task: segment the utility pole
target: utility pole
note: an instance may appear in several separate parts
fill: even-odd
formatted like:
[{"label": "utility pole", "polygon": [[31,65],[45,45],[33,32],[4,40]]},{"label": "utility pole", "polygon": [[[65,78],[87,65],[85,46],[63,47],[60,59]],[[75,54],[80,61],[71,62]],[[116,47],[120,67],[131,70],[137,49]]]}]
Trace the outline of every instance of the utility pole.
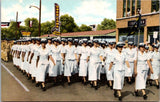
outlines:
[{"label": "utility pole", "polygon": [[39,38],[41,35],[41,0],[40,0],[39,9]]},{"label": "utility pole", "polygon": [[17,40],[17,36],[18,24],[18,12],[16,12],[16,30],[15,35]]}]

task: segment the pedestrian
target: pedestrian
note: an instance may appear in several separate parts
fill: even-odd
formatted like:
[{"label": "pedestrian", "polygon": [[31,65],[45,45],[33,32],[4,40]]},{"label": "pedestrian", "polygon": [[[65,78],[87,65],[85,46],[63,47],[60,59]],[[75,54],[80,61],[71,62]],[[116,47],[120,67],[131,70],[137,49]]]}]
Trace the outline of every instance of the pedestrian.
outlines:
[{"label": "pedestrian", "polygon": [[38,52],[41,47],[40,42],[41,42],[41,38],[35,38],[35,42],[37,42],[33,45],[35,46],[32,46],[31,51],[31,57],[29,63],[32,65],[30,66],[32,81],[34,84],[35,80],[37,73],[36,63],[37,57],[39,52]]},{"label": "pedestrian", "polygon": [[[51,55],[53,58],[56,64],[55,66],[51,60],[49,60],[49,66],[50,64],[49,69],[49,76],[52,77],[53,77],[54,81],[54,85],[56,85],[57,80],[56,79],[57,77],[62,75],[62,70],[63,72],[62,67],[62,61],[61,63],[62,59],[61,55],[62,53],[62,47],[59,45],[61,41],[58,39],[54,39],[54,40],[53,44],[54,43],[51,47],[50,50],[51,48]],[[62,80],[62,77],[61,78]]]},{"label": "pedestrian", "polygon": [[153,72],[155,73],[151,74],[151,79],[155,81],[156,83],[157,89],[159,89],[159,81],[158,83],[159,75],[160,61],[160,52],[158,52],[159,45],[158,47],[158,45],[154,45],[154,52],[152,53],[151,58],[153,70]]},{"label": "pedestrian", "polygon": [[82,82],[85,86],[87,83],[87,79],[86,79],[88,71],[88,58],[87,60],[88,56],[88,53],[90,49],[87,45],[87,39],[83,39],[82,44],[82,45],[79,49],[79,58],[80,62],[79,69],[79,76],[82,77]]},{"label": "pedestrian", "polygon": [[42,39],[41,42],[41,46],[38,50],[37,58],[36,63],[37,72],[36,75],[36,86],[39,86],[41,82],[41,87],[43,91],[46,91],[45,82],[45,77],[48,65],[49,65],[48,58],[49,56],[49,58],[55,66],[56,64],[50,53],[50,52],[46,47],[47,40],[46,39]]},{"label": "pedestrian", "polygon": [[124,52],[126,54],[130,67],[129,69],[126,65],[125,68],[125,77],[129,78],[127,80],[127,81],[130,85],[132,83],[131,79],[134,72],[134,61],[136,58],[136,51],[132,48],[134,47],[132,47],[134,43],[132,42],[128,42],[128,48],[125,49]]},{"label": "pedestrian", "polygon": [[95,39],[93,41],[93,46],[94,47],[90,48],[88,56],[89,58],[87,59],[91,60],[89,62],[89,67],[88,72],[89,70],[89,75],[88,80],[90,81],[91,87],[92,85],[95,89],[96,91],[98,88],[97,82],[99,75],[99,73],[98,73],[100,66],[101,61],[104,65],[103,58],[103,54],[101,50],[98,46],[99,41]]},{"label": "pedestrian", "polygon": [[115,92],[114,91],[114,96],[117,96],[118,93],[118,96],[119,100],[122,100],[121,90],[122,90],[124,84],[125,68],[125,63],[129,69],[130,67],[126,54],[123,52],[122,53],[123,45],[121,42],[118,42],[116,46],[117,51],[114,52],[114,55],[112,55],[111,62],[109,66],[109,72],[112,68],[114,62],[115,63],[114,72],[114,81],[113,88]]},{"label": "pedestrian", "polygon": [[66,76],[67,77],[68,85],[71,85],[71,81],[70,78],[74,72],[74,70],[76,67],[76,63],[78,63],[78,59],[76,49],[74,45],[73,44],[73,39],[72,38],[68,38],[68,45],[66,45],[64,50],[62,51],[63,55],[62,53],[63,57],[64,69],[64,76]]},{"label": "pedestrian", "polygon": [[112,84],[114,77],[114,65],[110,71],[109,68],[110,62],[111,60],[110,59],[114,53],[115,51],[114,47],[113,49],[113,44],[110,40],[109,45],[110,46],[106,49],[104,58],[105,60],[105,62],[106,66],[105,64],[106,68],[105,66],[106,70],[105,68],[106,73],[106,77],[108,82],[108,86],[112,89],[113,89],[113,84]]},{"label": "pedestrian", "polygon": [[135,66],[134,70],[136,78],[135,85],[135,95],[138,96],[139,96],[138,91],[141,90],[143,94],[143,98],[146,99],[147,99],[147,96],[145,91],[146,87],[146,83],[148,70],[146,63],[146,61],[149,66],[151,72],[153,75],[153,69],[150,62],[148,57],[147,54],[144,53],[145,48],[145,44],[144,43],[140,43],[139,46],[139,48],[138,55],[136,55],[138,58],[137,57],[134,63],[134,68]]}]

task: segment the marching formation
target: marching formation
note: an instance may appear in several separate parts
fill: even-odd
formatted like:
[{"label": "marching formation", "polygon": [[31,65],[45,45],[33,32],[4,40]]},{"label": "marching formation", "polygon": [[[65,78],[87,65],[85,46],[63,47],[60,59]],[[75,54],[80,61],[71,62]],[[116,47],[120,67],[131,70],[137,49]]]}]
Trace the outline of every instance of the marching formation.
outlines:
[{"label": "marching formation", "polygon": [[125,79],[127,80],[128,84],[133,84],[135,80],[135,95],[139,97],[139,91],[142,91],[143,97],[145,99],[147,99],[147,96],[145,92],[147,82],[152,86],[152,83],[155,82],[157,88],[159,89],[159,84],[158,80],[160,71],[160,49],[158,45],[149,46],[143,43],[139,44],[138,49],[133,42],[128,42],[128,46],[126,47],[125,43],[121,42],[115,43],[117,42],[112,42],[100,41],[96,39],[92,40],[83,39],[81,40],[69,38],[68,39],[48,38],[46,39],[36,38],[24,39],[15,41],[12,47],[13,64],[18,70],[22,71],[24,75],[26,74],[28,78],[32,80],[32,82],[36,82],[36,87],[42,86],[41,87],[44,92],[46,89],[46,82],[48,78],[52,78],[54,82],[61,81],[63,84],[66,77],[69,87],[72,83],[72,77],[78,77],[82,78],[82,82],[85,86],[90,82],[91,87],[98,91],[98,89],[102,80],[102,75],[106,75],[104,79],[107,79],[107,86],[114,90],[114,96],[121,100],[122,98],[121,92],[123,88]]}]

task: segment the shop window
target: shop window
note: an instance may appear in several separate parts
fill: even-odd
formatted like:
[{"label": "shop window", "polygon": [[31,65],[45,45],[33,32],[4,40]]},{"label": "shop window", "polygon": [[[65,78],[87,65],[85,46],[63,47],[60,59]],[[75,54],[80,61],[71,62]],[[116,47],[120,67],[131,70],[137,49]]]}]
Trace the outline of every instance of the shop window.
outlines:
[{"label": "shop window", "polygon": [[132,16],[136,15],[135,14],[135,0],[132,0]]},{"label": "shop window", "polygon": [[141,13],[141,0],[137,0],[137,14],[140,13]]},{"label": "shop window", "polygon": [[126,15],[126,0],[123,0],[123,17],[127,16]]},{"label": "shop window", "polygon": [[127,15],[129,18],[130,14],[130,0],[127,0]]},{"label": "shop window", "polygon": [[159,8],[159,0],[152,0],[152,5],[151,12],[155,12],[160,11]]}]

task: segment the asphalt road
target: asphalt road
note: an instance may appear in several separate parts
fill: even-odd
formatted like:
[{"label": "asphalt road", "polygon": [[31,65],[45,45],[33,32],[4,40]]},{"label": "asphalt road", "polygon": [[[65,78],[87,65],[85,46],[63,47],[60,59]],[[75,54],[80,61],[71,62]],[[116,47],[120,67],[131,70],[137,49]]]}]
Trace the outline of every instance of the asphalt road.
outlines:
[{"label": "asphalt road", "polygon": [[[47,83],[46,88],[48,89],[45,91],[43,91],[39,88],[41,87],[35,87],[35,83],[32,83],[31,80],[27,80],[27,77],[24,75],[13,66],[12,62],[8,62],[8,63],[2,61],[1,63],[5,65],[23,84],[28,90],[29,88],[29,92],[28,92],[16,81],[14,77],[10,75],[2,65],[1,66],[1,91],[2,96],[1,94],[2,101],[118,101],[118,99],[113,96],[113,90],[112,90],[106,85],[102,86],[97,90],[91,88],[89,84],[86,86],[82,85],[81,82],[77,82],[68,87],[67,83],[65,83],[63,87],[63,85],[53,86],[53,84],[51,83]],[[134,93],[134,84],[130,85],[126,83],[122,91],[123,101],[155,101],[159,101],[159,91],[155,86],[151,86],[147,85],[147,89],[146,90],[148,97],[148,99],[147,100],[143,100],[143,98],[142,96],[138,97],[135,97],[133,91]]]}]

